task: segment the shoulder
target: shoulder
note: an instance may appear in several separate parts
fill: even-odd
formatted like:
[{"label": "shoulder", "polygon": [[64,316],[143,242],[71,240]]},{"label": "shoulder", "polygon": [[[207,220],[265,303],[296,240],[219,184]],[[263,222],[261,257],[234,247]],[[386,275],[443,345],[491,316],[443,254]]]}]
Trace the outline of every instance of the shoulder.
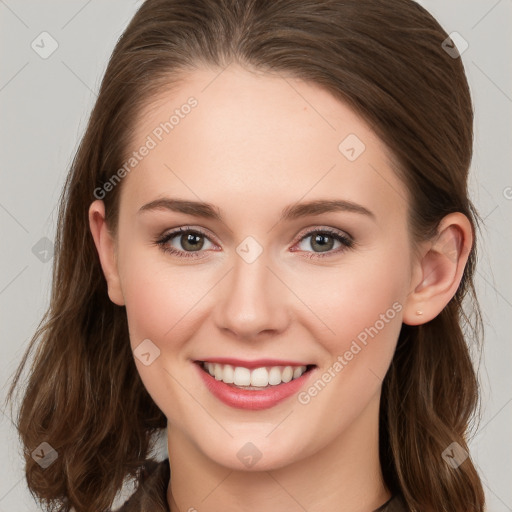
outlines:
[{"label": "shoulder", "polygon": [[169,459],[167,458],[159,462],[151,459],[146,462],[141,471],[140,483],[137,489],[127,501],[118,509],[114,512],[141,512],[145,511],[158,512],[169,512],[166,494],[170,478],[170,470]]}]

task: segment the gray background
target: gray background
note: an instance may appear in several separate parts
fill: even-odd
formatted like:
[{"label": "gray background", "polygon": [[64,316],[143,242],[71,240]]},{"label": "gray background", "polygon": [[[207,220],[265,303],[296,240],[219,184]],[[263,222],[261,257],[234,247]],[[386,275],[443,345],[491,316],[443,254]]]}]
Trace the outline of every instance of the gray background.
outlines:
[{"label": "gray background", "polygon": [[[0,190],[1,262],[0,285],[0,397],[3,401],[8,384],[37,325],[48,305],[51,271],[51,241],[55,238],[56,206],[66,173],[83,131],[113,46],[141,2],[124,0],[75,0],[45,1],[0,0],[0,138],[1,142],[0,161],[1,185]],[[480,375],[483,399],[482,420],[470,444],[472,455],[483,479],[488,500],[488,510],[497,512],[512,511],[512,428],[512,346],[510,334],[512,312],[511,239],[512,190],[511,153],[512,95],[511,36],[512,0],[425,0],[420,3],[435,16],[448,33],[457,31],[469,44],[462,56],[471,87],[475,109],[475,141],[471,185],[473,199],[486,225],[481,237],[477,284],[483,308],[486,336]],[[24,483],[21,453],[9,410],[0,410],[0,511],[39,511]],[[58,49],[45,60],[30,46],[44,30],[58,42]]]}]

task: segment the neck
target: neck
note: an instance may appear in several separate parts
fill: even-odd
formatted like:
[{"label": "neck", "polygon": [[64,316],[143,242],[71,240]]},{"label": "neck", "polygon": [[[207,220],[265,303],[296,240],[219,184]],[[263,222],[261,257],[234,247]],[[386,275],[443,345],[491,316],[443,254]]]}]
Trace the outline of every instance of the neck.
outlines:
[{"label": "neck", "polygon": [[281,512],[285,510],[306,510],[310,512],[373,512],[392,496],[384,484],[379,460],[378,417],[380,396],[377,396],[351,426],[322,449],[289,465],[266,471],[242,471],[225,467],[214,462],[201,451],[197,447],[183,431],[168,426],[168,442],[171,476],[167,497],[171,512],[179,512],[199,510],[203,512],[216,512],[231,510]]}]

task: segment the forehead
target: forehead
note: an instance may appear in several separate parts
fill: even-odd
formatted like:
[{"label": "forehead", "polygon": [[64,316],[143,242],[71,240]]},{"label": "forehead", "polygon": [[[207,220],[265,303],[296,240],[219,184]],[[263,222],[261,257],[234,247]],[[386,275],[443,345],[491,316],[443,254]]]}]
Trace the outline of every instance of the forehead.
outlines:
[{"label": "forehead", "polygon": [[[317,85],[288,77],[252,72],[232,65],[224,70],[197,69],[187,74],[178,86],[159,94],[140,112],[135,126],[129,152],[139,151],[137,163],[124,179],[121,203],[134,208],[163,195],[207,201],[220,206],[223,211],[229,205],[234,216],[254,206],[260,210],[276,203],[276,212],[286,204],[304,199],[311,200],[326,195],[374,205],[373,210],[399,209],[402,216],[406,211],[406,191],[392,169],[387,148],[364,121],[350,108]],[[138,151],[145,146],[150,149]]]}]

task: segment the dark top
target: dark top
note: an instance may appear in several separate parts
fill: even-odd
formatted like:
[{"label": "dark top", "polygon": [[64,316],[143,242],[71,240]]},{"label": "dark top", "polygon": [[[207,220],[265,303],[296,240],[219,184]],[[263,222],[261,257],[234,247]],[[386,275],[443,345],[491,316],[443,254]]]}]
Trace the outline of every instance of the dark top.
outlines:
[{"label": "dark top", "polygon": [[[141,483],[134,493],[121,507],[117,512],[170,512],[167,500],[167,490],[170,479],[170,470],[169,459],[167,458],[160,462],[153,460],[148,461],[143,470]],[[393,497],[373,512],[408,512],[402,497],[398,495]]]}]

